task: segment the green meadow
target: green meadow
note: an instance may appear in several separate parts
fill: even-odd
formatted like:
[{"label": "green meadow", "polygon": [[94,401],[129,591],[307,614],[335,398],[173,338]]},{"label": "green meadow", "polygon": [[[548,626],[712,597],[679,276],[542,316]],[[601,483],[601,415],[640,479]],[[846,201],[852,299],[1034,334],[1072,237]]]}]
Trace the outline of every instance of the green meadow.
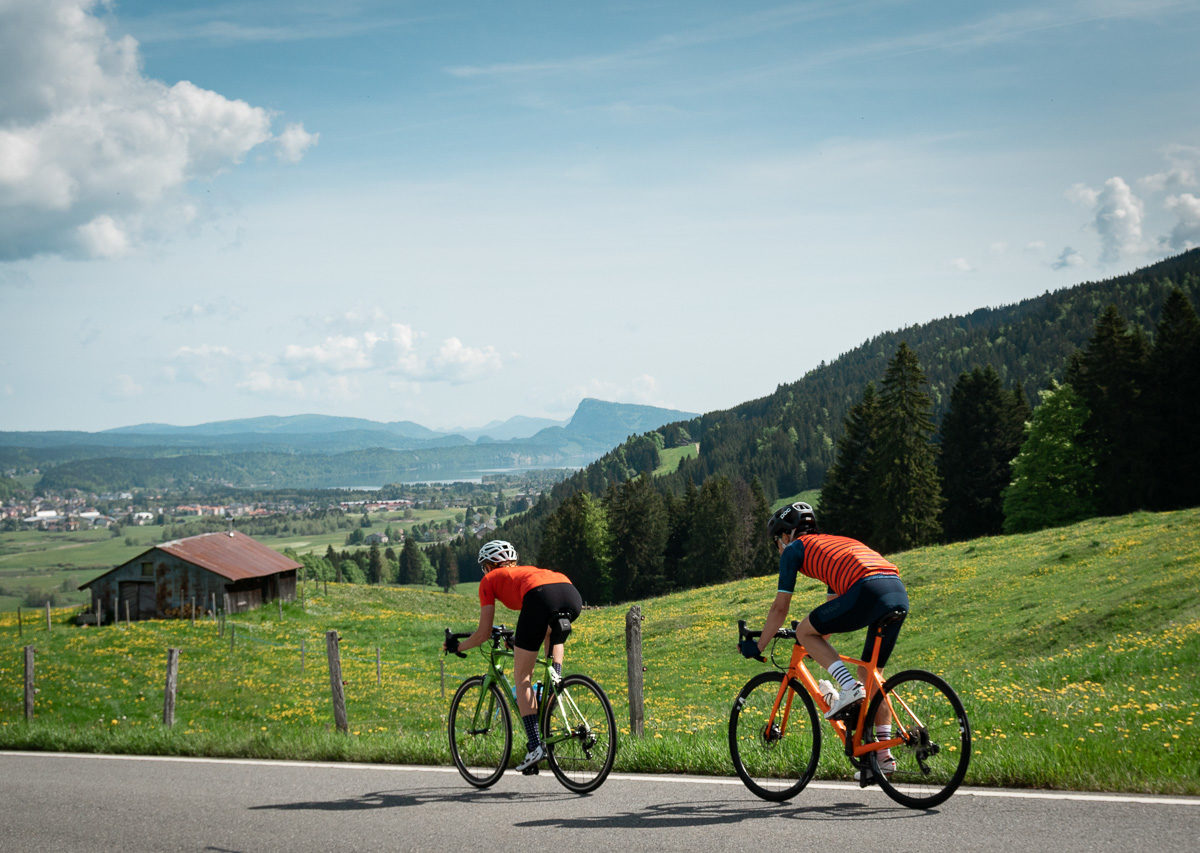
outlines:
[{"label": "green meadow", "polygon": [[[974,729],[974,752],[966,784],[1200,795],[1200,751],[1195,724],[1200,698],[1200,509],[1102,519],[1027,535],[990,538],[892,555],[908,585],[913,607],[889,669],[924,668],[945,676],[962,696]],[[458,681],[483,669],[478,653],[461,660],[438,652],[443,629],[469,630],[478,618],[474,589],[383,588],[308,584],[303,600],[232,617],[222,637],[217,622],[159,621],[99,628],[70,626],[71,609],[54,610],[48,632],[43,611],[0,614],[0,747],[9,748],[450,764],[444,731],[447,703]],[[566,670],[589,672],[608,690],[622,728],[617,770],[732,775],[725,739],[729,707],[739,687],[764,665],[743,660],[735,651],[736,620],[760,624],[776,586],[770,576],[641,601],[645,666],[645,734],[629,737],[624,636],[626,605],[585,610],[569,642]],[[324,633],[330,629],[340,633],[350,733],[334,731]],[[167,649],[181,649],[175,727],[161,723]],[[36,707],[33,721],[24,720],[23,646],[35,647]],[[849,779],[851,772],[827,729],[820,778]],[[795,597],[796,618],[824,598],[815,584]],[[862,639],[841,637],[839,650],[857,655]],[[498,620],[513,624],[515,615],[502,610]]]},{"label": "green meadow", "polygon": [[[15,610],[21,603],[23,589],[33,588],[43,592],[57,591],[68,601],[85,602],[88,593],[77,591],[78,586],[123,563],[165,540],[164,527],[156,525],[142,526],[125,526],[115,538],[108,529],[93,529],[65,532],[26,530],[0,533],[0,611]],[[346,546],[348,530],[308,535],[254,536],[258,540],[279,551],[289,548],[300,554],[312,553],[323,554],[330,545],[336,550],[356,550],[363,546]],[[419,524],[444,522],[463,510],[451,508],[437,510],[415,509],[406,517],[402,511],[381,512],[371,515],[373,526],[364,532],[382,532],[389,526],[406,531]]]}]

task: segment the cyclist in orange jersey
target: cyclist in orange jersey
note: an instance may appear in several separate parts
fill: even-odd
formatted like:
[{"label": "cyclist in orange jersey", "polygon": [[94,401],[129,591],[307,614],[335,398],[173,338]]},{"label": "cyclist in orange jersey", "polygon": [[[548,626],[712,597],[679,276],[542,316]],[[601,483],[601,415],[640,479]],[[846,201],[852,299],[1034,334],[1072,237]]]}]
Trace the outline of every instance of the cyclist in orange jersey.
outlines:
[{"label": "cyclist in orange jersey", "polygon": [[478,560],[484,575],[479,587],[480,617],[476,631],[468,637],[442,646],[448,651],[463,651],[480,645],[490,639],[497,599],[511,610],[520,611],[514,635],[514,674],[517,703],[528,738],[527,753],[516,769],[527,774],[536,774],[538,763],[546,757],[537,722],[537,710],[531,684],[531,677],[539,649],[544,643],[557,677],[562,675],[565,636],[582,609],[582,599],[568,577],[560,573],[531,566],[519,566],[516,549],[508,541],[491,540],[479,550]]},{"label": "cyclist in orange jersey", "polygon": [[[808,503],[797,502],[777,510],[768,521],[768,533],[774,541],[781,557],[777,594],[769,610],[759,640],[742,640],[740,650],[747,658],[758,657],[787,618],[798,573],[823,582],[827,589],[827,600],[808,614],[796,628],[796,639],[836,681],[839,691],[825,717],[832,718],[866,696],[861,680],[867,677],[865,668],[859,667],[859,681],[853,677],[828,639],[831,634],[853,631],[866,627],[895,610],[910,608],[907,593],[896,566],[858,540],[819,533],[814,511]],[[902,620],[897,620],[882,628],[878,667],[882,670],[895,646]],[[876,735],[880,740],[891,737],[887,707],[881,704],[875,723]],[[868,660],[874,647],[875,631],[868,631],[861,659]],[[889,755],[880,758],[885,770]]]}]

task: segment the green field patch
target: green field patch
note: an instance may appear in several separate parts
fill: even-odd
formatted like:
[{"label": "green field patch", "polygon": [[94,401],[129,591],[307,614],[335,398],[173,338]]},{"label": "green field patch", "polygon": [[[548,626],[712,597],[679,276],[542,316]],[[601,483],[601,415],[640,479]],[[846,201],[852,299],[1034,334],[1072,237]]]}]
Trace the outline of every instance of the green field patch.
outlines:
[{"label": "green field patch", "polygon": [[[960,693],[972,721],[975,751],[966,784],[1200,795],[1200,750],[1195,725],[1200,705],[1200,597],[1200,510],[1091,520],[1071,527],[895,554],[913,602],[889,671],[920,667],[944,675]],[[44,611],[0,614],[0,747],[450,764],[443,727],[449,698],[460,680],[483,669],[481,656],[443,657],[439,652],[443,629],[472,630],[479,614],[474,584],[448,593],[427,588],[307,584],[303,600],[230,617],[223,637],[216,621],[156,621],[98,628],[72,627],[70,608],[55,609],[53,631],[46,631]],[[732,774],[725,738],[730,705],[738,689],[765,665],[744,660],[736,651],[736,620],[759,626],[776,589],[773,575],[643,600],[645,736],[630,738],[625,646],[626,604],[585,610],[569,640],[566,670],[593,674],[612,698],[622,736],[617,770]],[[341,635],[350,734],[334,732],[324,634],[332,629]],[[181,648],[176,726],[166,731],[161,722],[167,648]],[[23,650],[36,647],[36,719],[23,720]],[[849,780],[851,770],[827,729],[818,777]],[[792,617],[798,619],[825,597],[813,582],[797,589]],[[840,652],[861,651],[862,635],[835,638]],[[496,621],[514,625],[515,614],[501,608]]]}]

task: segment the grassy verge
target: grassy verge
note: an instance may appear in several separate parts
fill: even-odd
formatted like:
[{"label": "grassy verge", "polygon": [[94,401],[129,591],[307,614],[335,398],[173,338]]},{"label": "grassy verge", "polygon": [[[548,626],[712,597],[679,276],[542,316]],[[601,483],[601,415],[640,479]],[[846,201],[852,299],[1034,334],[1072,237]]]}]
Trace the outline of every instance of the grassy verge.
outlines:
[{"label": "grassy verge", "polygon": [[[921,668],[944,674],[962,696],[975,730],[975,751],[966,783],[1200,795],[1195,717],[1200,707],[1200,596],[1200,510],[1093,521],[1039,534],[980,540],[896,555],[914,603],[890,669]],[[330,584],[328,596],[310,587],[304,601],[240,615],[222,638],[215,623],[155,622],[97,629],[68,627],[69,611],[56,611],[54,631],[34,620],[18,638],[15,614],[0,614],[0,747],[15,748],[332,759],[448,764],[443,722],[448,698],[460,680],[483,669],[479,657],[443,659],[437,651],[443,627],[468,630],[477,619],[477,600],[467,588],[449,594],[418,588],[384,589]],[[617,767],[622,770],[731,774],[725,739],[730,701],[740,686],[762,667],[737,656],[733,637],[738,617],[760,624],[774,590],[773,578],[754,578],[643,601],[646,736],[622,738]],[[585,611],[569,644],[567,670],[587,671],[605,685],[627,735],[624,634],[625,605]],[[351,735],[333,733],[324,631],[340,632]],[[166,656],[169,647],[182,648],[175,728],[168,731],[160,724]],[[37,710],[33,723],[23,720],[22,645],[36,646]],[[849,768],[826,738],[819,777],[849,779]],[[796,616],[823,597],[815,587],[796,596]],[[849,655],[860,651],[860,636],[837,643]],[[497,620],[512,624],[514,615],[503,611]],[[376,647],[383,665],[377,678]]]}]

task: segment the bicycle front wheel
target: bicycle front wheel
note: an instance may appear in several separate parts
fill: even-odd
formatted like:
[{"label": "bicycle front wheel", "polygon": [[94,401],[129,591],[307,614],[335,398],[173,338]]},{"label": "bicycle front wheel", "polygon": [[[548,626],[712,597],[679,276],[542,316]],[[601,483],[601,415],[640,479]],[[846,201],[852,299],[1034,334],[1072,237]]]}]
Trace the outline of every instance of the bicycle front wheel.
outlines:
[{"label": "bicycle front wheel", "polygon": [[876,693],[867,712],[867,720],[873,720],[885,694],[889,698],[892,711],[893,737],[902,737],[906,742],[890,751],[896,766],[892,773],[881,773],[879,752],[870,753],[870,768],[882,789],[896,802],[912,808],[930,808],[944,802],[960,785],[968,768],[971,751],[971,733],[968,718],[959,697],[946,681],[931,673],[919,670],[909,670],[894,675],[885,682],[882,693]]},{"label": "bicycle front wheel", "polygon": [[820,756],[821,736],[820,721],[811,697],[796,680],[792,678],[780,697],[784,674],[779,672],[764,672],[749,680],[736,697],[730,716],[728,735],[731,758],[737,773],[749,790],[761,798],[772,801],[782,801],[792,798],[804,788],[814,775]]},{"label": "bicycle front wheel", "polygon": [[486,788],[497,782],[505,770],[511,754],[512,740],[511,716],[506,699],[500,689],[493,683],[485,691],[483,676],[472,676],[460,685],[450,704],[448,725],[450,750],[457,769],[466,781],[479,788]]},{"label": "bicycle front wheel", "polygon": [[614,764],[617,745],[615,718],[609,700],[598,684],[589,677],[577,674],[564,677],[548,694],[543,703],[541,723],[544,741],[547,747],[549,767],[561,784],[575,793],[587,793],[596,789],[605,781]]}]

